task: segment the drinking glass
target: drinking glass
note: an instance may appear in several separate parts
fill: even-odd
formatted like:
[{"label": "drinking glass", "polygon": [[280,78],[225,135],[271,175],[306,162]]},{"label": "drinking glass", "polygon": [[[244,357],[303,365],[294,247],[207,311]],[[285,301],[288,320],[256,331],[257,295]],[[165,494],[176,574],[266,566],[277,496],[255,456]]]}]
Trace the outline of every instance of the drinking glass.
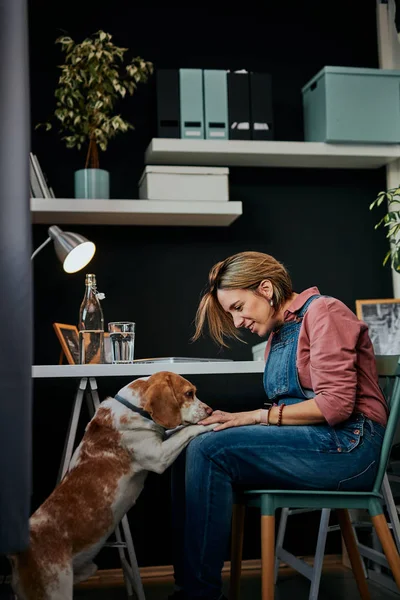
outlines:
[{"label": "drinking glass", "polygon": [[110,335],[111,345],[111,355],[113,364],[125,364],[132,363],[134,359],[135,326],[135,322],[122,321],[117,322],[112,322],[108,323],[108,330]]}]

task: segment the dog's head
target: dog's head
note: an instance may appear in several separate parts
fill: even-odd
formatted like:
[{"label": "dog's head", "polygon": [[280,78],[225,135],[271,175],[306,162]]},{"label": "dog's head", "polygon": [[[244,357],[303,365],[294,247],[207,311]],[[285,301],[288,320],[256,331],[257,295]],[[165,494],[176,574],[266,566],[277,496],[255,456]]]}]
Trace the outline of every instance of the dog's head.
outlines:
[{"label": "dog's head", "polygon": [[194,424],[206,417],[212,411],[209,407],[198,399],[196,395],[196,387],[186,379],[179,375],[172,372],[164,371],[155,374],[145,380],[137,380],[128,385],[134,394],[139,393],[141,407],[150,414],[153,420],[158,424],[167,429],[171,429],[181,425]]}]

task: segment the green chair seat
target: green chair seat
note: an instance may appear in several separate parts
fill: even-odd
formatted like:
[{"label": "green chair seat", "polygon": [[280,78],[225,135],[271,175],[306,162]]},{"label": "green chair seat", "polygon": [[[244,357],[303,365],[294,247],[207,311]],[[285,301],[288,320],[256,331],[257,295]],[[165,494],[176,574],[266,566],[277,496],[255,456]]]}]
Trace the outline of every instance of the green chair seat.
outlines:
[{"label": "green chair seat", "polygon": [[382,503],[383,499],[382,494],[375,492],[349,492],[327,491],[311,491],[269,490],[267,494],[265,490],[247,490],[243,495],[250,498],[245,502],[249,506],[261,508],[261,515],[273,515],[276,509],[289,506],[295,508],[306,508],[313,509],[330,508],[363,509],[373,510],[373,516],[382,512]]}]

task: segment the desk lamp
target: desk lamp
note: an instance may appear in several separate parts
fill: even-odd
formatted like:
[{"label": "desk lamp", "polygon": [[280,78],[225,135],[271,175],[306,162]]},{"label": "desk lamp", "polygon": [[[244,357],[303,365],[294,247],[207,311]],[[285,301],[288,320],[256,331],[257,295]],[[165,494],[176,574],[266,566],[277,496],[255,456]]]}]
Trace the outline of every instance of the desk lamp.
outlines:
[{"label": "desk lamp", "polygon": [[95,244],[89,241],[82,235],[70,232],[63,232],[58,226],[52,225],[48,230],[49,238],[35,250],[31,257],[31,261],[52,239],[54,242],[55,250],[59,259],[63,264],[64,270],[68,273],[75,273],[87,265],[93,257],[96,249]]}]

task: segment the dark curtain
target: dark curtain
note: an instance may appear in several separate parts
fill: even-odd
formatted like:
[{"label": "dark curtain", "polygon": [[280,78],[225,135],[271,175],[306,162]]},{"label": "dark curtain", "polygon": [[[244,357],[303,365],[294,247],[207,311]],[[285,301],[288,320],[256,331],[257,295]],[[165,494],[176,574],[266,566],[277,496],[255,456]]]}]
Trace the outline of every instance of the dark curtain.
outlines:
[{"label": "dark curtain", "polygon": [[31,480],[31,402],[32,326],[32,282],[30,256],[31,250],[31,226],[29,200],[29,152],[30,148],[27,9],[27,0],[0,0],[0,554],[25,549],[28,543],[28,520],[30,508]]}]

